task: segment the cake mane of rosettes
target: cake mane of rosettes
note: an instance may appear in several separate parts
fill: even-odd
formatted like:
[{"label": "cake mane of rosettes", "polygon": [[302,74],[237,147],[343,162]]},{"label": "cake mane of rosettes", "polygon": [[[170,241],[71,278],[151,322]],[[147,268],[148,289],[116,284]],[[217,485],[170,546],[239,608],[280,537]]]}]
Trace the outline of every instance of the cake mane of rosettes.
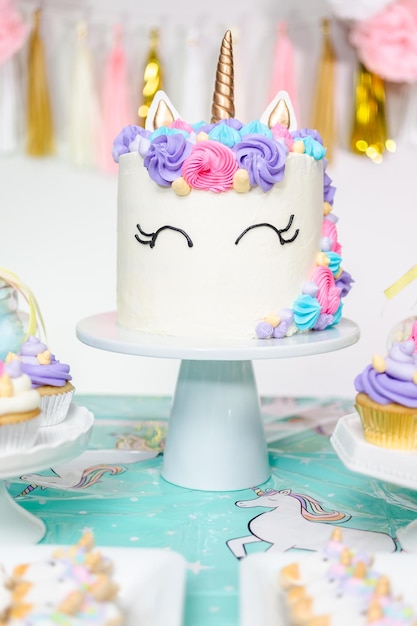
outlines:
[{"label": "cake mane of rosettes", "polygon": [[[318,131],[306,129],[291,131],[279,123],[270,128],[258,120],[245,124],[234,118],[230,118],[211,124],[200,122],[192,125],[178,118],[168,126],[162,126],[152,131],[133,125],[125,126],[115,139],[112,152],[114,161],[118,162],[121,155],[131,152],[138,152],[144,159],[144,165],[153,181],[163,187],[172,187],[178,195],[187,195],[193,188],[217,193],[233,189],[238,192],[246,192],[257,185],[265,192],[270,191],[274,185],[283,179],[287,155],[291,152],[306,154],[317,160],[324,159],[326,151]],[[328,194],[333,198],[332,191],[328,188]]]}]

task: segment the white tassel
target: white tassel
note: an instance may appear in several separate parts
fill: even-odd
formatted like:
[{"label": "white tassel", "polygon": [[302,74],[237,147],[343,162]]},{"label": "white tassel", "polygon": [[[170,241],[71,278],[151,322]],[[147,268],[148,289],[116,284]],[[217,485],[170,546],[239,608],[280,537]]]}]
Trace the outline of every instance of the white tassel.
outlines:
[{"label": "white tassel", "polygon": [[10,57],[3,62],[0,66],[0,152],[6,154],[16,152],[19,146],[19,106],[22,99],[19,90],[19,86],[18,75],[15,57]]},{"label": "white tassel", "polygon": [[181,114],[184,120],[191,123],[206,119],[206,107],[205,90],[203,82],[204,73],[202,70],[203,64],[200,41],[200,35],[197,30],[191,29],[187,35],[184,64],[183,85],[183,101],[181,107]]},{"label": "white tassel", "polygon": [[70,158],[73,164],[82,167],[96,167],[98,158],[98,135],[100,126],[98,96],[95,83],[91,53],[87,38],[87,29],[84,22],[80,22],[77,29],[77,40],[73,68],[71,91],[71,99],[69,109],[70,114],[69,125],[69,136]]}]

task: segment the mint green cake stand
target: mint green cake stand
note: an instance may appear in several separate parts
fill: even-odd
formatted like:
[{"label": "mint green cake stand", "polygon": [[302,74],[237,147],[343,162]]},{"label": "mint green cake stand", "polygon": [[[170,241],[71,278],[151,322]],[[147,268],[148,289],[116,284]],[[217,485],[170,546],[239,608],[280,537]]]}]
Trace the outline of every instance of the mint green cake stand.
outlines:
[{"label": "mint green cake stand", "polygon": [[106,312],[83,319],[77,324],[76,335],[84,343],[95,348],[138,356],[182,359],[171,409],[162,468],[162,477],[169,482],[186,488],[210,491],[228,491],[245,489],[265,482],[270,475],[266,441],[261,417],[260,402],[252,363],[253,359],[273,359],[312,355],[341,349],[354,344],[359,338],[359,327],[345,318],[333,329],[297,335],[277,340],[208,341],[184,339],[143,334],[125,329],[118,325],[116,312]]}]

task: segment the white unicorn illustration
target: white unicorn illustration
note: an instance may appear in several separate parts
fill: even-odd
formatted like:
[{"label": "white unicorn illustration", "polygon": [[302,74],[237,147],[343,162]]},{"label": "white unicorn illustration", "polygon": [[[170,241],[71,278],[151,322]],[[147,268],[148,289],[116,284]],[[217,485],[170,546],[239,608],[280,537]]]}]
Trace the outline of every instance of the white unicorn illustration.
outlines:
[{"label": "white unicorn illustration", "polygon": [[99,449],[86,451],[74,459],[50,468],[52,475],[33,473],[19,476],[21,480],[30,484],[16,497],[26,496],[37,488],[45,489],[52,488],[67,490],[78,490],[85,489],[101,481],[104,475],[116,476],[125,471],[124,465],[140,462],[154,458],[159,454],[159,450],[109,449]]},{"label": "white unicorn illustration", "polygon": [[[250,535],[231,539],[226,543],[236,558],[240,559],[246,556],[246,545],[255,542],[266,542],[272,545],[266,549],[272,552],[282,552],[294,548],[315,551],[321,549],[329,539],[331,532],[331,528],[339,523],[348,521],[351,516],[339,511],[326,511],[317,500],[305,494],[293,493],[289,488],[278,491],[270,489],[264,491],[254,488],[257,497],[253,499],[235,502],[238,507],[266,507],[272,510],[258,515],[251,519],[248,524]],[[395,540],[387,533],[363,530],[349,527],[343,527],[343,540],[349,545],[354,545],[356,549],[372,552],[394,552],[397,548]]]}]

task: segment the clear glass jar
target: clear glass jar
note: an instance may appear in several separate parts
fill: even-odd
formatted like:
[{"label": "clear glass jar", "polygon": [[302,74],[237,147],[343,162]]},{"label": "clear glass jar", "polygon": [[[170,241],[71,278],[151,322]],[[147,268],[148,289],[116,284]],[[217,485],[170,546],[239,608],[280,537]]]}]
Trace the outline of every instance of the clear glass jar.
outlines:
[{"label": "clear glass jar", "polygon": [[18,313],[18,293],[14,287],[0,279],[0,359],[4,360],[9,351],[17,354],[24,339],[25,333],[22,321]]}]

